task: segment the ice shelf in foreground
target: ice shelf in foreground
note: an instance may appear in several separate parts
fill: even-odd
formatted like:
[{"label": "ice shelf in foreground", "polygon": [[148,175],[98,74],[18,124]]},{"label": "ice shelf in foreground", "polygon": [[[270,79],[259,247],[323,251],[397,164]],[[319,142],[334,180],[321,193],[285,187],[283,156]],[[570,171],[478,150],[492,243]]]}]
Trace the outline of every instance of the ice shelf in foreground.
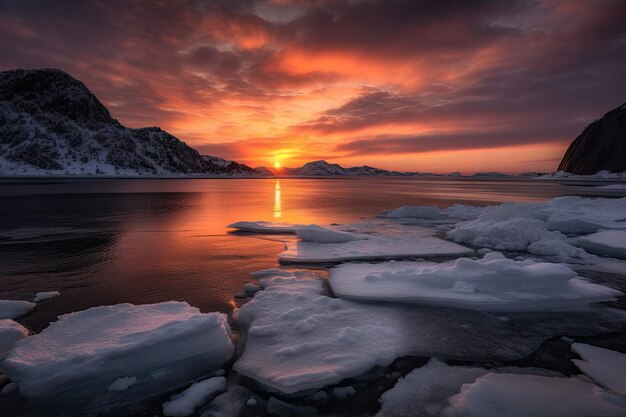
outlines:
[{"label": "ice shelf in foreground", "polygon": [[31,311],[37,304],[31,302],[18,300],[0,300],[0,319],[13,319],[23,315]]},{"label": "ice shelf in foreground", "polygon": [[196,408],[197,408],[218,394],[226,390],[226,379],[223,377],[213,377],[195,383],[181,393],[175,395],[168,401],[163,404],[163,413],[165,416],[178,417],[186,417],[192,415]]},{"label": "ice shelf in foreground", "polygon": [[[80,391],[82,397],[105,391],[116,379],[124,377],[135,377],[138,383],[128,390],[136,396],[152,394],[164,388],[158,384],[167,383],[169,389],[176,386],[176,378],[194,378],[200,373],[221,367],[232,355],[233,349],[226,315],[219,313],[201,314],[198,309],[181,302],[166,302],[155,304],[140,305],[124,304],[97,307],[61,316],[40,333],[18,342],[9,352],[3,364],[3,371],[17,384],[22,395],[29,398],[42,398],[64,394],[71,395],[73,390]],[[168,374],[161,382],[155,375]]]},{"label": "ice shelf in foreground", "polygon": [[552,417],[587,417],[591,416],[620,417],[626,415],[626,400],[578,378],[551,377],[532,375],[502,374],[490,373],[479,378],[475,382],[463,386],[460,393],[449,399],[449,405],[442,413],[442,417],[527,417],[531,416]]},{"label": "ice shelf in foreground", "polygon": [[430,236],[416,237],[390,236],[372,236],[366,239],[349,241],[341,243],[286,242],[286,250],[278,255],[281,262],[311,263],[339,262],[357,260],[399,259],[413,257],[457,256],[475,253],[472,249],[447,241]]},{"label": "ice shelf in foreground", "polygon": [[573,359],[573,361],[580,370],[603,386],[622,395],[626,395],[626,354],[590,345],[578,343],[573,343],[571,349],[583,358],[582,360]]},{"label": "ice shelf in foreground", "polygon": [[238,231],[254,233],[269,233],[290,234],[294,234],[297,229],[303,225],[281,222],[253,221],[242,221],[240,222],[233,223],[227,226],[229,228],[237,229]]},{"label": "ice shelf in foreground", "polygon": [[234,365],[234,371],[258,382],[262,388],[279,393],[303,396],[315,389],[336,384],[348,378],[361,376],[376,366],[386,367],[399,357],[408,355],[433,356],[449,359],[470,360],[503,360],[524,358],[538,348],[543,341],[557,335],[581,336],[610,331],[626,331],[626,316],[623,312],[599,306],[578,312],[545,312],[495,314],[481,311],[465,310],[462,315],[455,309],[352,301],[328,296],[322,279],[306,272],[264,271],[258,274],[263,290],[255,294],[254,298],[238,310],[237,318],[246,340],[242,355]]},{"label": "ice shelf in foreground", "polygon": [[609,231],[600,231],[596,233],[584,236],[578,240],[579,245],[588,252],[602,256],[607,256],[622,259],[626,259],[626,230],[613,230]]},{"label": "ice shelf in foreground", "polygon": [[28,336],[28,330],[15,321],[8,319],[0,319],[0,357],[7,351],[18,341]]},{"label": "ice shelf in foreground", "polygon": [[612,301],[623,293],[617,290],[589,282],[580,278],[569,266],[552,263],[537,263],[531,260],[519,261],[508,259],[498,252],[489,252],[480,260],[461,258],[453,262],[437,264],[421,262],[389,262],[380,264],[348,263],[337,266],[330,271],[329,284],[334,294],[342,298],[418,304],[481,310],[510,312],[517,311],[550,311],[586,308],[589,303],[603,301]]}]

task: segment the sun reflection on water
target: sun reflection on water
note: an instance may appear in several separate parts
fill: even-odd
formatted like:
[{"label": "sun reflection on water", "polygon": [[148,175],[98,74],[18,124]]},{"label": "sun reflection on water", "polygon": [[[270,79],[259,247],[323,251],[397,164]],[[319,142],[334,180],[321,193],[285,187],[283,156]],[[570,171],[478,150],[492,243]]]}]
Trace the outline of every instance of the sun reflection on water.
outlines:
[{"label": "sun reflection on water", "polygon": [[273,218],[278,219],[282,218],[281,192],[281,190],[280,181],[276,181],[274,189],[274,199]]}]

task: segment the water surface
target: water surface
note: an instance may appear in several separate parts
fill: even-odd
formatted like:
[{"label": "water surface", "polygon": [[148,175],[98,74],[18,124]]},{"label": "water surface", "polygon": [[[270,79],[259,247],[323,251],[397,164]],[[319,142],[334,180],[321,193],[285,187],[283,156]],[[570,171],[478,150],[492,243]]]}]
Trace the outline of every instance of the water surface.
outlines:
[{"label": "water surface", "polygon": [[[226,226],[235,221],[258,220],[324,224],[353,222],[373,217],[381,211],[409,204],[448,206],[455,203],[483,205],[511,201],[535,202],[562,195],[600,195],[603,191],[593,187],[601,184],[510,179],[455,179],[442,177],[434,178],[263,179],[199,179],[4,180],[0,180],[0,291],[2,298],[31,299],[34,292],[55,290],[62,291],[62,297],[39,306],[36,313],[22,318],[19,322],[38,332],[58,315],[94,306],[127,302],[139,304],[173,300],[186,301],[204,311],[231,312],[235,302],[232,295],[241,290],[243,283],[251,281],[249,272],[277,266],[277,255],[284,246],[273,237],[230,235]],[[609,192],[613,196],[624,196],[623,192]]]}]

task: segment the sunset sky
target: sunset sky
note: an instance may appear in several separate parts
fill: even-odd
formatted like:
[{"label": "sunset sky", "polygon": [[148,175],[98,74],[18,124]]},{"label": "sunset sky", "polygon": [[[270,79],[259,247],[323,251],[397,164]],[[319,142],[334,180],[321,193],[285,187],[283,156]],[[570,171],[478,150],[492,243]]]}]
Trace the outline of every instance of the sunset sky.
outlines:
[{"label": "sunset sky", "polygon": [[232,159],[254,166],[280,164],[293,167],[318,158],[348,166],[366,164],[388,169],[446,173],[452,171],[553,171],[568,144],[588,123],[626,101],[626,0],[534,1],[447,0],[437,1],[352,0],[110,1],[1,0],[0,5],[0,69],[51,67],[63,69],[86,84],[120,122],[132,128],[158,125],[204,153]]}]

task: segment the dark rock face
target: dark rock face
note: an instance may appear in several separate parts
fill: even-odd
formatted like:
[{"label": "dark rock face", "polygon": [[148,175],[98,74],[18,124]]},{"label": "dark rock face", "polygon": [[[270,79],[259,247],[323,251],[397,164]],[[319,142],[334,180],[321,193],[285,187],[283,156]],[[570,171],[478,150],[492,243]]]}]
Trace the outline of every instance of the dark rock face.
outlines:
[{"label": "dark rock face", "polygon": [[61,70],[51,69],[35,70],[15,70],[0,72],[0,174],[47,175],[164,175],[181,174],[258,175],[252,168],[230,161],[216,163],[209,157],[203,156],[180,140],[157,127],[132,129],[122,126],[87,88],[84,84]]},{"label": "dark rock face", "polygon": [[593,175],[600,171],[605,170],[612,172],[626,172],[626,103],[606,114],[600,119],[595,121],[586,127],[582,133],[572,142],[559,165],[557,170],[582,175]]}]

